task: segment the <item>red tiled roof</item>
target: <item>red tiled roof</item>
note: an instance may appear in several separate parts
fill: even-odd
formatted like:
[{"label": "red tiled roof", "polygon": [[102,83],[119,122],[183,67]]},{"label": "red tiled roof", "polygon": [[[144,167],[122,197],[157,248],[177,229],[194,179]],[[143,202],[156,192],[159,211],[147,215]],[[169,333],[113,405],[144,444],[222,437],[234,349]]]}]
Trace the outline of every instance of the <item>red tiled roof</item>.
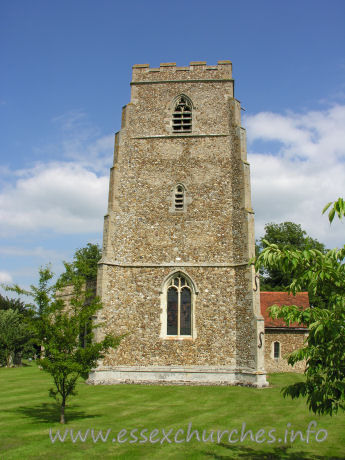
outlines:
[{"label": "red tiled roof", "polygon": [[[309,301],[308,292],[298,292],[295,296],[286,292],[261,292],[260,297],[261,313],[264,318],[265,327],[283,327],[287,328],[287,326],[283,319],[273,319],[269,317],[268,308],[273,305],[294,305],[303,307],[304,309],[309,307]],[[289,327],[293,327],[306,328],[306,326],[295,323],[291,323]]]}]

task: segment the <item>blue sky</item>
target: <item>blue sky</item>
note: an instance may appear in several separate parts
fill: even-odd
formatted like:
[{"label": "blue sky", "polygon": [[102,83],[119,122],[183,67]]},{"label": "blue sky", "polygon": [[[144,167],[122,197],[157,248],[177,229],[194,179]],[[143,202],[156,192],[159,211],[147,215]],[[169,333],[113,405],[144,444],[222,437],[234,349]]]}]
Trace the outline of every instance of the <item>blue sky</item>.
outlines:
[{"label": "blue sky", "polygon": [[180,66],[188,65],[190,61],[204,60],[211,66],[224,59],[232,60],[236,95],[245,109],[243,122],[248,134],[248,157],[251,164],[253,202],[256,213],[257,236],[261,235],[265,223],[291,220],[301,224],[312,235],[331,247],[343,245],[344,224],[336,223],[331,228],[320,212],[326,202],[344,195],[345,153],[345,2],[334,0],[327,3],[319,1],[173,1],[62,1],[50,2],[37,0],[33,2],[11,0],[2,2],[0,8],[0,48],[2,64],[0,94],[0,281],[21,283],[24,287],[35,281],[38,267],[51,261],[56,272],[62,269],[61,260],[70,260],[75,250],[89,242],[101,242],[103,219],[106,210],[109,168],[111,164],[114,133],[119,130],[122,106],[129,102],[131,66],[137,63],[147,63],[156,68],[160,62],[175,62]]}]

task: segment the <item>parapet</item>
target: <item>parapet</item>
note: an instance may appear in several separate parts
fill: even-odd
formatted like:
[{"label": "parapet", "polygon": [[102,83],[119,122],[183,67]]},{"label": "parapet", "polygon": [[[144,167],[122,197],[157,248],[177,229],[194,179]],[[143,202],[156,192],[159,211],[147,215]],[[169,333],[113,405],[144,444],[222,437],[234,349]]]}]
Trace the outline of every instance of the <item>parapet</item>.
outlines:
[{"label": "parapet", "polygon": [[132,78],[132,84],[150,82],[179,81],[198,80],[232,80],[232,63],[228,60],[221,60],[215,65],[209,65],[204,61],[192,61],[189,66],[183,67],[177,67],[175,62],[167,63],[161,63],[159,68],[150,68],[150,64],[137,64],[132,67],[133,71]]}]

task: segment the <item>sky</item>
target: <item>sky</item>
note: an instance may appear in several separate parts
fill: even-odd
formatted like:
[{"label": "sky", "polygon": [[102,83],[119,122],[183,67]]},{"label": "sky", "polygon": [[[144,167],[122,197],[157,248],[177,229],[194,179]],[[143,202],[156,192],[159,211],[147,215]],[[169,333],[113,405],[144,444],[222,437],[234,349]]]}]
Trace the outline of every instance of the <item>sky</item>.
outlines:
[{"label": "sky", "polygon": [[205,61],[214,66],[218,60],[232,60],[236,96],[244,109],[242,122],[247,131],[248,159],[251,165],[252,197],[256,218],[256,238],[262,237],[266,223],[292,221],[300,224],[312,236],[330,248],[344,245],[345,223],[335,222],[330,226],[322,211],[325,204],[345,195],[345,6],[344,0],[321,1],[215,0],[163,1],[69,0],[49,1],[3,0],[0,5],[0,175],[0,283],[18,283],[25,288],[37,282],[38,267],[51,263],[54,272],[58,274],[63,270],[62,260],[70,261],[76,249],[102,241],[103,217],[106,212],[109,175],[112,159],[114,135],[120,128],[121,107],[129,102],[132,64],[148,63],[155,68],[162,62],[176,62],[178,66],[186,66],[192,61]]}]

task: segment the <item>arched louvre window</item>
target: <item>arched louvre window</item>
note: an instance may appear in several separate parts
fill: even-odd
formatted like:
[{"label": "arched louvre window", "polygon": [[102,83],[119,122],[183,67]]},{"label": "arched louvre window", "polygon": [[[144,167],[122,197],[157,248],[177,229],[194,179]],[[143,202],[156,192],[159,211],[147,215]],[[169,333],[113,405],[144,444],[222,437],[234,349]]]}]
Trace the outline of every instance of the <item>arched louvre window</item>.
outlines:
[{"label": "arched louvre window", "polygon": [[192,295],[191,288],[187,280],[181,273],[173,277],[168,285],[167,294],[167,335],[182,336],[190,336],[192,333]]},{"label": "arched louvre window", "polygon": [[174,207],[175,211],[183,211],[185,207],[185,190],[183,186],[182,185],[178,185],[175,187],[174,200]]},{"label": "arched louvre window", "polygon": [[280,358],[280,343],[278,342],[274,342],[274,358]]},{"label": "arched louvre window", "polygon": [[192,131],[192,106],[191,102],[188,98],[184,96],[180,96],[176,102],[173,114],[173,132],[182,132],[184,133]]}]

